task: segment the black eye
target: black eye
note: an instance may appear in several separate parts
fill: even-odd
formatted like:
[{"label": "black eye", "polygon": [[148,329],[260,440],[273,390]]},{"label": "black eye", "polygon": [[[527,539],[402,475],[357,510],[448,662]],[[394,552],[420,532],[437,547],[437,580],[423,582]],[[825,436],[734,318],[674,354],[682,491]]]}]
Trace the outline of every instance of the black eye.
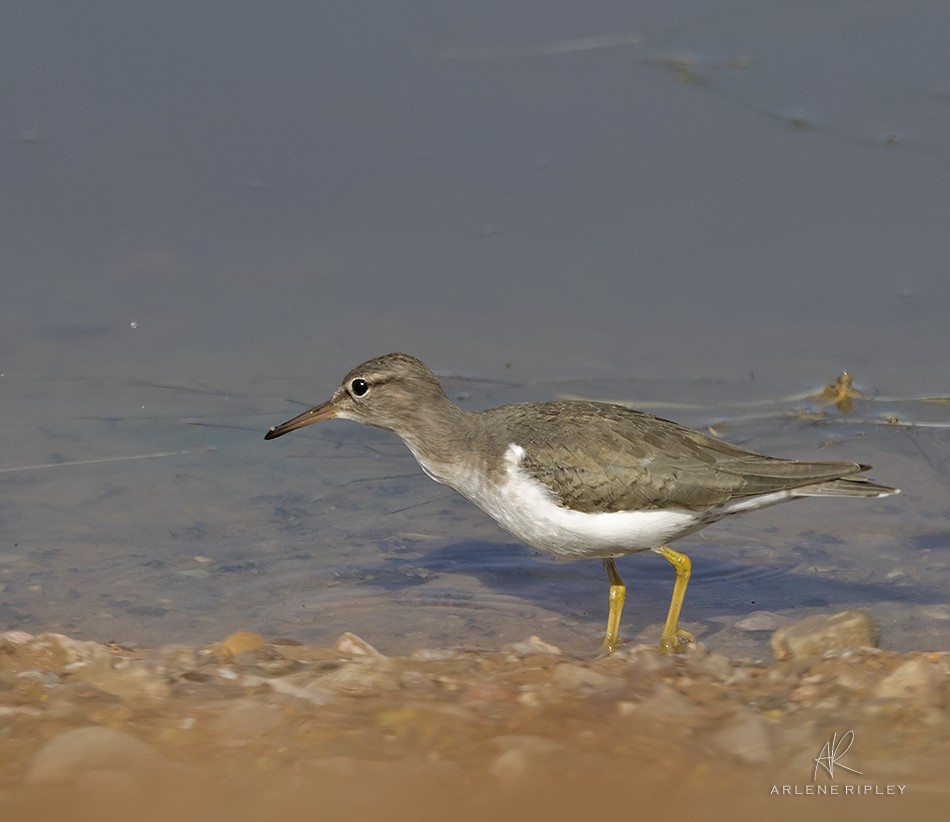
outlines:
[{"label": "black eye", "polygon": [[369,385],[367,381],[361,378],[357,378],[352,381],[351,386],[352,393],[356,396],[363,396],[369,390]]}]

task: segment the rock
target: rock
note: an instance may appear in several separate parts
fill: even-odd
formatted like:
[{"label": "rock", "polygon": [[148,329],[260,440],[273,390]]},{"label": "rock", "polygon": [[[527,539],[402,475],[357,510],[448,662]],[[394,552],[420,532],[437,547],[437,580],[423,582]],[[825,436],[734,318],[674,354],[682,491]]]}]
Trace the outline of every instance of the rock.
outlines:
[{"label": "rock", "polygon": [[698,707],[691,699],[666,683],[658,683],[655,687],[653,693],[639,702],[625,701],[618,704],[618,710],[621,716],[647,716],[660,720],[674,719],[682,722],[696,714]]},{"label": "rock", "polygon": [[148,665],[156,675],[172,680],[178,679],[194,672],[201,666],[201,658],[196,650],[189,646],[178,644],[171,644],[157,648],[148,655]]},{"label": "rock", "polygon": [[559,742],[543,736],[530,734],[503,734],[492,737],[489,741],[495,747],[505,751],[514,749],[522,750],[535,755],[545,755],[559,752],[563,750],[563,745]]},{"label": "rock", "polygon": [[296,660],[284,657],[272,649],[274,653],[255,660],[255,666],[257,670],[270,677],[277,677],[284,676],[298,670],[302,667],[301,663]]},{"label": "rock", "polygon": [[647,645],[641,644],[622,649],[613,654],[611,658],[624,659],[628,661],[630,671],[634,673],[637,677],[644,678],[652,677],[660,673],[672,673],[677,664],[674,655],[658,653],[655,645]]},{"label": "rock", "polygon": [[512,748],[499,755],[490,767],[489,771],[493,777],[506,786],[512,787],[523,781],[528,772],[528,754],[524,749]]},{"label": "rock", "polygon": [[15,680],[18,684],[22,684],[28,689],[34,684],[43,688],[51,688],[62,683],[63,677],[59,674],[55,672],[46,670],[31,670],[21,672],[16,675]]},{"label": "rock", "polygon": [[771,645],[774,656],[778,660],[822,657],[827,651],[851,649],[862,647],[877,647],[879,634],[877,626],[870,614],[862,609],[829,615],[814,615],[777,630],[771,638]]},{"label": "rock", "polygon": [[901,664],[880,682],[874,690],[874,696],[885,699],[900,699],[919,706],[939,706],[942,701],[941,687],[944,677],[933,664],[922,658],[915,658]]},{"label": "rock", "polygon": [[232,704],[214,721],[215,729],[229,740],[251,740],[276,729],[284,723],[283,716],[278,706],[244,698]]},{"label": "rock", "polygon": [[101,726],[89,726],[64,732],[47,742],[35,755],[27,776],[28,781],[34,785],[61,784],[77,784],[84,776],[98,772],[126,775],[142,786],[158,781],[164,774],[165,762],[156,749],[128,734]]},{"label": "rock", "polygon": [[458,651],[452,648],[424,648],[415,650],[411,653],[410,658],[417,661],[426,662],[438,662],[453,659],[458,656]]},{"label": "rock", "polygon": [[0,649],[7,647],[13,648],[13,646],[25,644],[35,637],[28,632],[16,630],[10,630],[0,633]]},{"label": "rock", "polygon": [[304,685],[299,685],[287,679],[273,678],[247,675],[241,678],[241,682],[244,687],[251,688],[267,687],[273,692],[300,699],[318,706],[326,705],[334,700],[334,694],[329,690],[311,682]]},{"label": "rock", "polygon": [[593,669],[582,663],[563,663],[556,666],[551,674],[551,682],[558,688],[564,691],[601,691],[619,686],[623,684],[622,680],[616,677],[607,675]]},{"label": "rock", "polygon": [[257,650],[264,647],[266,642],[260,635],[250,631],[240,630],[234,632],[219,643],[214,646],[214,650],[220,655],[226,658],[232,658],[237,655],[245,652]]},{"label": "rock", "polygon": [[735,628],[748,632],[769,631],[774,631],[793,623],[792,619],[772,612],[764,611],[756,611],[750,613],[735,623]]},{"label": "rock", "polygon": [[3,632],[1,636],[13,643],[18,644],[22,644],[33,639],[34,635],[22,630],[11,630]]},{"label": "rock", "polygon": [[561,651],[558,647],[545,642],[538,637],[533,635],[527,639],[519,642],[511,643],[504,645],[501,649],[502,653],[510,654],[518,657],[522,657],[536,655],[561,655]]},{"label": "rock", "polygon": [[156,676],[144,661],[122,663],[114,667],[110,664],[100,664],[85,666],[74,674],[75,681],[85,681],[101,691],[114,695],[130,706],[155,708],[162,704],[170,695],[170,688],[166,681]]},{"label": "rock", "polygon": [[385,657],[375,658],[364,658],[356,657],[337,668],[322,674],[305,686],[308,690],[313,689],[320,693],[344,693],[354,696],[368,696],[391,691],[399,686],[399,673]]},{"label": "rock", "polygon": [[101,663],[109,664],[113,658],[107,647],[96,642],[77,640],[61,634],[53,633],[46,633],[37,636],[22,646],[22,653],[32,656],[45,658],[52,667],[64,667],[71,666],[75,668],[90,664]]},{"label": "rock", "polygon": [[385,656],[372,645],[353,633],[345,632],[334,643],[334,649],[342,653],[354,656],[376,657],[379,658]]},{"label": "rock", "polygon": [[734,670],[731,660],[722,654],[715,652],[711,652],[695,660],[690,660],[689,671],[692,675],[704,674],[717,681],[725,681],[733,676]]},{"label": "rock", "polygon": [[508,787],[513,787],[524,780],[530,773],[532,763],[546,756],[563,752],[563,745],[545,737],[526,734],[505,734],[494,737],[490,740],[493,745],[503,751],[489,767],[489,771],[499,782]]},{"label": "rock", "polygon": [[[833,681],[836,686],[863,696],[871,692],[874,686],[880,682],[880,672],[865,665],[854,665],[844,664],[837,669]],[[840,658],[844,661],[844,655]]]},{"label": "rock", "polygon": [[769,763],[772,759],[772,751],[769,738],[767,720],[745,709],[741,709],[719,729],[711,733],[707,738],[718,749],[750,765]]}]

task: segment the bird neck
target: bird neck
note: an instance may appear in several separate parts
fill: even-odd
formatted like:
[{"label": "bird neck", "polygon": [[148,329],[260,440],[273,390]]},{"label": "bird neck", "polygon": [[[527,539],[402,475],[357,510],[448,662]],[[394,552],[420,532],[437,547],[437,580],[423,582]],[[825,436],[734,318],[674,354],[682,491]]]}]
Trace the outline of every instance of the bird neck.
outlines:
[{"label": "bird neck", "polygon": [[462,409],[443,396],[403,415],[398,426],[394,426],[392,430],[400,436],[426,471],[435,474],[443,474],[442,467],[455,464],[461,455],[470,450],[477,437],[476,415]]}]

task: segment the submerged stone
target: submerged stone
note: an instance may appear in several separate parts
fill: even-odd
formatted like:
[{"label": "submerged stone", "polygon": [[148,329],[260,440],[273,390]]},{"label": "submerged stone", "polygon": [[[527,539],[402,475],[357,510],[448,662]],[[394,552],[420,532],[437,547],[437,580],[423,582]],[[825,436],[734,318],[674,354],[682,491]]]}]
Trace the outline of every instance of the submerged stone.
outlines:
[{"label": "submerged stone", "polygon": [[772,636],[771,645],[774,656],[779,660],[821,657],[826,652],[868,647],[877,647],[879,635],[878,627],[869,613],[863,610],[852,610],[829,615],[814,615],[777,630]]}]

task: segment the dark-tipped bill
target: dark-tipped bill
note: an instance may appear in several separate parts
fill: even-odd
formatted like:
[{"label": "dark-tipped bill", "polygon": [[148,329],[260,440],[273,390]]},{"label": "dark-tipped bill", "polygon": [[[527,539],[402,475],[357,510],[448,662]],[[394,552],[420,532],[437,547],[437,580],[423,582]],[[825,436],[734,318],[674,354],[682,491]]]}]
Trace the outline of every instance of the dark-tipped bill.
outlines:
[{"label": "dark-tipped bill", "polygon": [[276,438],[295,430],[317,422],[335,417],[336,410],[331,401],[327,401],[306,411],[299,415],[281,424],[269,429],[264,438],[268,440]]}]

